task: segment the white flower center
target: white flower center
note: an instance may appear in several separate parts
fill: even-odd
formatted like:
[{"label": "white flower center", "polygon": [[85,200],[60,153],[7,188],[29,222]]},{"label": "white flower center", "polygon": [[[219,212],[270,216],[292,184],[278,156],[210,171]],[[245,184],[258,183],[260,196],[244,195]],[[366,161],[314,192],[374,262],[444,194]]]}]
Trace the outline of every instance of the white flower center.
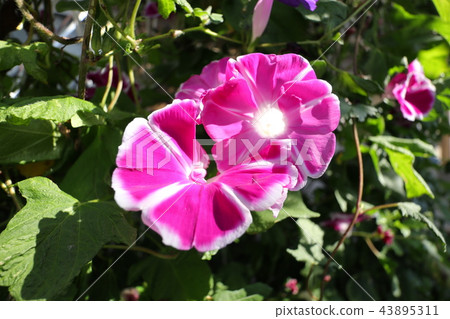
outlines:
[{"label": "white flower center", "polygon": [[280,135],[285,131],[286,125],[283,113],[277,108],[272,108],[271,107],[262,109],[255,117],[254,125],[258,134],[263,137],[268,138],[272,138],[276,137]]}]

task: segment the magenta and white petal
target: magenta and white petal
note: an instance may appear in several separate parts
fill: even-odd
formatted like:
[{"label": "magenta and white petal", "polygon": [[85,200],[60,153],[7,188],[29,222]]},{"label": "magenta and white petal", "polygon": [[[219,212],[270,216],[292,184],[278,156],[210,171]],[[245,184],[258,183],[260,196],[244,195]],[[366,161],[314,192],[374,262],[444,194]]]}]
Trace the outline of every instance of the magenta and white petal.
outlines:
[{"label": "magenta and white petal", "polygon": [[234,77],[241,77],[246,80],[254,95],[258,105],[263,106],[270,105],[278,99],[282,95],[281,88],[286,82],[293,81],[300,81],[316,79],[314,71],[307,60],[300,56],[293,54],[277,55],[271,54],[267,55],[259,53],[255,53],[238,57],[236,61],[230,60],[226,72],[227,79]]},{"label": "magenta and white petal", "polygon": [[242,131],[245,121],[251,120],[254,114],[258,109],[251,91],[243,79],[235,79],[229,81],[213,90],[209,91],[203,98],[204,109],[201,116],[205,129],[210,137],[215,141],[220,141],[235,135]]},{"label": "magenta and white petal", "polygon": [[222,248],[243,234],[252,221],[250,212],[237,198],[231,190],[217,183],[199,185],[195,184],[185,185],[173,185],[161,190],[150,199],[148,207],[144,208],[142,218],[144,223],[160,234],[163,239],[164,244],[169,245],[181,250],[188,250],[194,247],[199,251],[208,251]]},{"label": "magenta and white petal", "polygon": [[157,169],[150,173],[148,171],[135,169],[121,168],[116,168],[113,173],[112,180],[112,187],[115,192],[115,200],[119,206],[126,210],[131,210],[136,211],[142,209],[146,202],[146,199],[159,189],[171,184],[176,184],[183,180],[187,180],[185,172]]},{"label": "magenta and white petal", "polygon": [[224,247],[243,235],[252,222],[251,214],[249,210],[236,195],[234,190],[225,185],[218,183],[206,184],[204,191],[203,196],[199,204],[198,219],[196,225],[193,246],[199,251],[207,251],[216,250]]},{"label": "magenta and white petal", "polygon": [[423,119],[431,110],[435,101],[435,87],[427,77],[424,74],[422,65],[420,64],[418,60],[415,60],[409,64],[407,73],[400,73],[393,77],[385,89],[387,98],[395,98],[399,102],[402,113],[405,118],[411,121],[418,119]]},{"label": "magenta and white petal", "polygon": [[262,35],[268,23],[270,16],[273,4],[273,0],[259,0],[256,4],[254,10],[252,20],[252,42]]},{"label": "magenta and white petal", "polygon": [[200,75],[195,75],[191,76],[188,80],[181,85],[175,96],[176,99],[190,99],[194,100],[199,109],[202,109],[201,100],[202,96],[209,90],[217,87],[225,82],[225,72],[227,63],[230,58],[226,57],[219,60],[212,62],[204,67]]},{"label": "magenta and white petal", "polygon": [[[184,158],[188,162],[192,162],[194,155],[194,149],[198,147],[195,138],[198,110],[194,101],[192,100],[174,100],[173,103],[163,108],[152,113],[148,118],[150,127],[157,133],[162,133],[169,137],[171,141],[173,140],[176,145],[172,148],[172,152]],[[180,149],[183,152],[179,152]]]},{"label": "magenta and white petal", "polygon": [[327,134],[307,135],[292,134],[292,138],[296,140],[296,145],[292,149],[292,161],[300,171],[302,175],[317,178],[323,175],[329,164],[335,152],[336,140],[335,136],[332,132]]},{"label": "magenta and white petal", "polygon": [[174,154],[173,150],[176,150],[177,145],[176,141],[166,134],[160,131],[156,131],[151,128],[147,120],[142,118],[137,118],[128,124],[123,135],[122,143],[119,147],[118,154],[116,160],[116,165],[120,168],[125,168],[138,170],[150,174],[156,169],[160,170],[163,169],[169,171],[185,174],[188,170],[190,165],[188,157],[179,152],[179,155]]},{"label": "magenta and white petal", "polygon": [[423,66],[420,63],[417,59],[414,59],[408,66],[408,73],[415,73],[424,74]]},{"label": "magenta and white petal", "polygon": [[250,210],[261,211],[275,207],[277,214],[280,208],[280,203],[284,201],[285,197],[285,189],[297,184],[297,172],[293,165],[289,163],[285,165],[281,165],[263,161],[259,161],[244,165],[238,165],[226,171],[214,178],[214,182],[226,184],[236,193],[239,198]]}]

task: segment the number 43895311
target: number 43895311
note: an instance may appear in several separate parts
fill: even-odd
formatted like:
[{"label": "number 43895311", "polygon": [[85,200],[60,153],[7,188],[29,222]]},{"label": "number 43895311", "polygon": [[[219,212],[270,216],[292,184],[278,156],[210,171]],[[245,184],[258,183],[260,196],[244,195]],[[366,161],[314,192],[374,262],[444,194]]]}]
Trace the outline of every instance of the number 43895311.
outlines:
[{"label": "number 43895311", "polygon": [[430,306],[412,305],[410,306],[383,306],[379,309],[379,313],[389,316],[392,315],[408,315],[413,316],[415,315],[420,316],[424,315],[429,316],[438,316],[437,306]]}]

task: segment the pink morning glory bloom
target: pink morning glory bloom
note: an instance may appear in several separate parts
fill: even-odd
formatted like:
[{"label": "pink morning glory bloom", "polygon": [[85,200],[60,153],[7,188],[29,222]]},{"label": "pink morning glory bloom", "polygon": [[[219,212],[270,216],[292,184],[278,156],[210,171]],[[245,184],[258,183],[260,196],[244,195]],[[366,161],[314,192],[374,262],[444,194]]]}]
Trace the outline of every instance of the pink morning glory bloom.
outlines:
[{"label": "pink morning glory bloom", "polygon": [[291,278],[285,283],[285,287],[288,291],[294,295],[298,294],[299,290],[299,285],[297,279],[293,278]]},{"label": "pink morning glory bloom", "polygon": [[331,93],[332,87],[326,82],[318,79],[307,60],[296,54],[276,55],[267,55],[256,53],[238,57],[237,60],[229,60],[226,72],[226,83],[207,92],[202,99],[204,107],[201,118],[208,135],[217,143],[212,147],[219,172],[225,171],[234,165],[260,159],[270,159],[277,158],[280,164],[293,163],[299,172],[298,183],[291,190],[297,190],[304,186],[308,177],[318,178],[324,173],[335,151],[335,136],[332,131],[337,127],[340,117],[339,99]]},{"label": "pink morning glory bloom", "polygon": [[[330,215],[331,219],[322,222],[321,225],[328,227],[332,227],[335,231],[339,232],[341,235],[344,234],[348,227],[350,226],[354,216],[353,214],[339,213],[333,213]],[[360,223],[361,222],[369,219],[370,217],[367,215],[362,214],[357,217],[356,223]]]},{"label": "pink morning glory bloom", "polygon": [[435,87],[428,78],[425,77],[423,69],[419,61],[415,60],[409,64],[407,73],[401,73],[394,76],[386,88],[386,93],[389,98],[395,98],[399,102],[401,111],[403,115],[407,120],[412,121],[416,119],[423,119],[432,109],[435,99]]},{"label": "pink morning glory bloom", "polygon": [[230,58],[226,57],[219,60],[211,62],[211,63],[204,67],[200,75],[195,75],[191,76],[188,80],[181,85],[175,96],[176,99],[191,99],[197,102],[198,107],[202,109],[201,99],[204,94],[210,89],[217,87],[225,82],[225,72],[227,63]]},{"label": "pink morning glory bloom", "polygon": [[[259,0],[256,4],[254,10],[252,21],[252,42],[257,38],[262,35],[268,23],[273,4],[273,0]],[[318,0],[278,0],[281,2],[293,7],[297,7],[301,4],[306,8],[312,11],[316,10],[316,4]]]},{"label": "pink morning glory bloom", "polygon": [[112,186],[115,191],[115,199],[119,206],[127,210],[142,210],[142,219],[145,224],[161,235],[163,242],[180,250],[195,248],[199,251],[208,251],[222,248],[233,241],[244,233],[252,221],[250,210],[263,210],[272,207],[276,213],[285,197],[285,189],[295,182],[295,168],[277,165],[266,161],[253,162],[247,165],[238,165],[209,180],[205,180],[208,158],[205,152],[195,138],[196,120],[198,109],[194,101],[188,100],[175,100],[172,104],[151,114],[148,119],[136,118],[126,128],[116,161],[117,167],[113,173]]}]

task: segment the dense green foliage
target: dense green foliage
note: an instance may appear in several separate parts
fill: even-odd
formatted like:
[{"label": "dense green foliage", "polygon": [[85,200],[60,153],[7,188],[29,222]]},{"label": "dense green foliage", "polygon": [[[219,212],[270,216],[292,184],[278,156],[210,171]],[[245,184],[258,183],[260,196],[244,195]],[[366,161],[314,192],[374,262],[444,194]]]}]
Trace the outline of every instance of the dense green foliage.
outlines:
[{"label": "dense green foliage", "polygon": [[[144,16],[144,1],[101,0],[81,1],[61,0],[55,4],[58,12],[94,10],[90,45],[80,57],[72,56],[57,46],[48,34],[24,24],[28,38],[22,42],[10,34],[0,42],[0,180],[3,189],[0,194],[0,300],[76,300],[121,300],[125,288],[136,287],[142,300],[310,300],[320,297],[322,284],[324,300],[415,300],[450,300],[450,259],[444,242],[449,238],[450,167],[439,160],[435,148],[449,131],[450,100],[449,75],[450,8],[447,0],[319,0],[316,12],[290,7],[275,0],[267,30],[256,42],[251,43],[251,21],[255,0],[219,1],[158,0],[160,17]],[[269,211],[252,213],[255,220],[245,235],[222,250],[201,254],[195,251],[183,252],[163,245],[159,236],[142,224],[139,212],[124,212],[114,202],[110,179],[124,127],[134,117],[146,115],[170,102],[179,85],[212,61],[227,56],[235,57],[250,52],[299,54],[310,60],[318,76],[332,84],[334,93],[341,99],[341,121],[336,133],[338,144],[336,153],[324,177],[310,181],[302,191],[289,194],[284,210],[275,220]],[[411,122],[402,118],[397,101],[385,99],[384,88],[392,76],[404,70],[415,57],[422,63],[426,75],[435,84],[437,98],[432,112],[422,121]],[[342,234],[323,224],[337,213],[355,213],[358,196],[358,150],[362,153],[364,186],[360,211],[367,217],[358,222],[333,257],[339,264],[326,262]],[[98,86],[88,102],[76,88],[84,87],[86,72],[98,71],[115,64],[120,78]],[[47,1],[29,1],[27,9],[35,13],[43,8],[45,21],[50,30],[52,10],[43,6]],[[300,292],[294,295],[284,285],[290,277],[299,280]],[[393,242],[388,244],[378,228],[393,234]],[[357,128],[360,148],[355,147],[354,124]],[[368,295],[354,283],[349,274],[366,290]],[[136,245],[121,255],[137,239]]]}]

